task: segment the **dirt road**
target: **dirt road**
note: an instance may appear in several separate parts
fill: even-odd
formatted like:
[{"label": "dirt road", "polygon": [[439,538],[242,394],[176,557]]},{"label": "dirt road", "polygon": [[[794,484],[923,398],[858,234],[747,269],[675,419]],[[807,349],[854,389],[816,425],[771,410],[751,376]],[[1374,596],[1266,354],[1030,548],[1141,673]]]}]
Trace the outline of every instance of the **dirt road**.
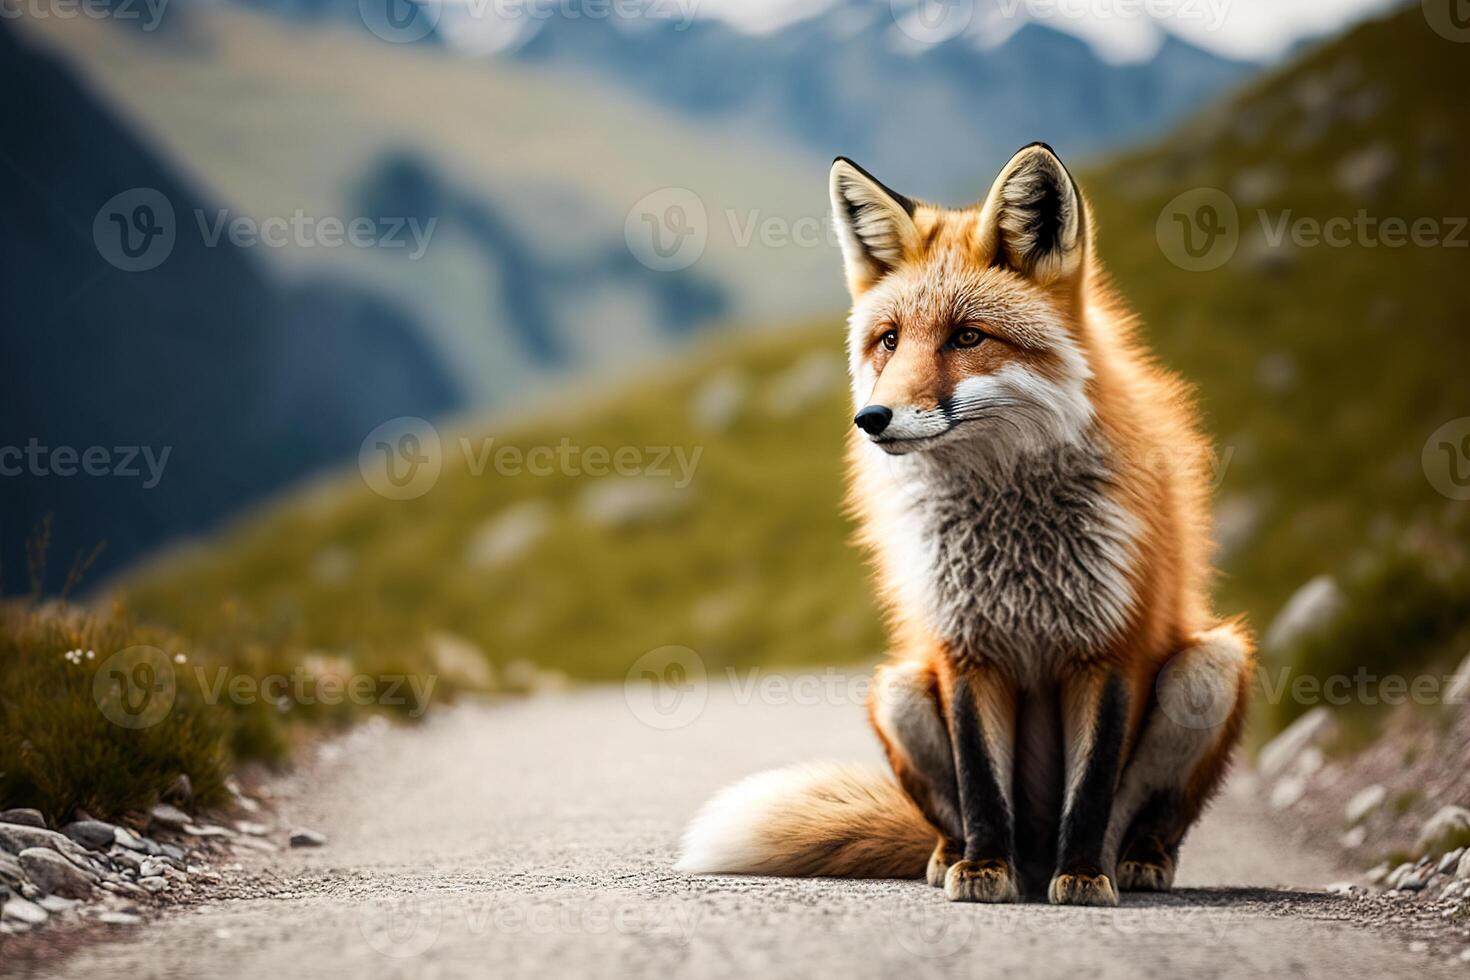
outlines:
[{"label": "dirt road", "polygon": [[1185,846],[1178,892],[1164,897],[1125,896],[1121,909],[954,905],[921,882],[691,878],[670,871],[679,830],[700,802],[726,781],[765,767],[814,758],[879,761],[858,705],[838,696],[813,706],[716,683],[702,711],[655,717],[614,688],[444,711],[420,729],[368,728],[329,748],[312,768],[281,784],[290,821],[325,832],[328,847],[248,859],[245,872],[260,884],[245,895],[173,912],[157,922],[49,965],[48,976],[189,978],[693,976],[974,977],[1362,977],[1462,975],[1463,966],[1412,952],[1403,938],[1355,923],[1352,901],[1319,892],[1342,871],[1289,845],[1236,782]]}]

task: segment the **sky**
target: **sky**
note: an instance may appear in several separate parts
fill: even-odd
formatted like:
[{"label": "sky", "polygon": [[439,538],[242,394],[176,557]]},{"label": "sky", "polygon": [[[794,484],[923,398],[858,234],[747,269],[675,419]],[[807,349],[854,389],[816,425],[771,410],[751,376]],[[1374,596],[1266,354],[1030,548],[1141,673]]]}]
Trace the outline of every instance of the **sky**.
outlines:
[{"label": "sky", "polygon": [[[1397,6],[1402,0],[891,0],[898,18],[918,16],[911,8],[920,4],[933,23],[947,24],[950,31],[962,28],[983,43],[997,43],[1028,20],[1036,20],[1090,41],[1103,56],[1115,61],[1139,60],[1152,54],[1162,38],[1161,28],[1208,49],[1230,56],[1254,59],[1272,59],[1303,38],[1334,33],[1372,13]],[[765,31],[827,9],[842,0],[697,0],[697,14],[722,19],[749,32]]]}]

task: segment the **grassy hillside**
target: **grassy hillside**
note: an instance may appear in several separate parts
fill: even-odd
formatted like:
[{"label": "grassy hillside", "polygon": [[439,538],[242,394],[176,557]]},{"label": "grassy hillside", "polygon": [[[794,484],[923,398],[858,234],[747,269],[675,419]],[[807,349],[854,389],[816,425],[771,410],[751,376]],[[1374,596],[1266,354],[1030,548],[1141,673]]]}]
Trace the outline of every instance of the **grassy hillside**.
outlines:
[{"label": "grassy hillside", "polygon": [[[347,651],[422,647],[433,633],[449,633],[476,643],[501,668],[520,660],[590,678],[618,678],[646,650],[674,643],[697,648],[710,664],[846,662],[880,653],[880,641],[858,560],[845,544],[848,528],[839,510],[841,441],[848,421],[838,326],[825,324],[778,338],[713,349],[697,364],[658,384],[640,384],[618,397],[506,432],[489,425],[442,431],[443,471],[434,487],[416,500],[391,501],[379,496],[355,473],[243,525],[201,553],[163,565],[129,585],[127,602],[140,613],[165,620],[207,643],[223,603],[258,617],[305,646]],[[535,456],[565,445],[577,453],[550,475],[535,474],[551,461]],[[523,463],[496,462],[506,450],[528,453]],[[621,476],[611,467],[622,452]]]},{"label": "grassy hillside", "polygon": [[[1469,66],[1464,48],[1431,32],[1417,6],[1306,54],[1297,64],[1258,83],[1160,145],[1120,159],[1086,179],[1101,225],[1100,241],[1112,273],[1143,315],[1163,359],[1197,383],[1225,465],[1218,499],[1224,546],[1222,608],[1245,608],[1263,628],[1297,587],[1317,574],[1333,574],[1349,593],[1348,613],[1332,634],[1275,657],[1320,675],[1364,664],[1379,672],[1455,662],[1470,648],[1469,505],[1436,490],[1420,457],[1435,430],[1470,413],[1463,371],[1470,362],[1470,292],[1464,280],[1470,265],[1470,191],[1459,177],[1470,163],[1470,143],[1459,98]],[[1217,270],[1187,271],[1166,260],[1165,248],[1178,255],[1179,239],[1156,235],[1155,220],[1177,196],[1196,188],[1223,189],[1237,208],[1240,230],[1235,254]],[[1360,216],[1345,245],[1311,244],[1311,223]],[[1387,220],[1426,224],[1446,244],[1423,247],[1388,234]],[[1271,247],[1283,220],[1307,237]],[[1279,705],[1274,716],[1288,718],[1302,706]]]},{"label": "grassy hillside", "polygon": [[[1462,374],[1470,359],[1466,248],[1370,245],[1268,248],[1257,216],[1325,219],[1359,213],[1410,220],[1470,214],[1462,173],[1470,162],[1470,137],[1459,123],[1465,51],[1433,34],[1415,9],[1310,53],[1161,144],[1082,176],[1099,218],[1103,255],[1165,360],[1197,382],[1223,462],[1221,609],[1246,612],[1262,628],[1301,583],[1323,572],[1339,576],[1355,601],[1335,640],[1301,655],[1313,671],[1445,662],[1465,650],[1467,506],[1434,490],[1419,459],[1427,438],[1445,421],[1469,414]],[[434,489],[414,501],[386,501],[351,473],[247,521],[198,552],[156,565],[122,587],[127,606],[208,647],[222,610],[250,618],[281,643],[355,656],[430,656],[437,633],[466,639],[511,678],[525,675],[521,661],[587,678],[618,679],[642,652],[670,643],[695,647],[711,665],[860,662],[881,652],[882,638],[839,506],[841,438],[847,417],[837,319],[758,342],[714,349],[673,377],[527,427],[446,432],[444,471]],[[703,452],[687,488],[666,477],[478,476],[454,443],[458,436],[518,446],[680,447]],[[1235,255],[1219,269],[1194,273],[1171,264],[1154,228],[1168,201],[1196,187],[1222,188],[1233,198],[1242,229]],[[1275,706],[1278,721],[1298,709]]]}]

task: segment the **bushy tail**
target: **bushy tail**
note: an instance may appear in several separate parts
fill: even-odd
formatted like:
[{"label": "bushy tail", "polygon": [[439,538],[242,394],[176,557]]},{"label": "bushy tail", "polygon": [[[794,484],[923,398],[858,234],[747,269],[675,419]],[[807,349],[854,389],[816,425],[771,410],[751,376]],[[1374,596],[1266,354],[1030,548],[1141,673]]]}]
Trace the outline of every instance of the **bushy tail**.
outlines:
[{"label": "bushy tail", "polygon": [[938,835],[888,772],[875,768],[861,768],[825,763],[789,767],[753,775],[721,791],[702,808],[685,833],[677,869],[686,872],[812,877],[907,878],[923,876]]}]

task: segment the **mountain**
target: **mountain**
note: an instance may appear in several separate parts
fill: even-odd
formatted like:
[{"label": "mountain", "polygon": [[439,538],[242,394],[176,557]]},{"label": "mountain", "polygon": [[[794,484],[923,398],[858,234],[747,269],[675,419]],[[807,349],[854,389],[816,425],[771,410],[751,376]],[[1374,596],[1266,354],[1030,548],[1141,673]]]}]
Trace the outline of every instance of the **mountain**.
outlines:
[{"label": "mountain", "polygon": [[1216,55],[1166,32],[1158,52],[1142,63],[1112,64],[1076,36],[1028,21],[995,46],[983,46],[970,30],[932,42],[905,34],[891,0],[846,0],[767,34],[750,35],[716,19],[673,17],[673,4],[647,8],[664,16],[516,16],[517,6],[458,5],[441,0],[409,6],[398,0],[381,0],[408,18],[390,30],[381,23],[377,4],[330,0],[239,0],[249,6],[298,23],[347,22],[393,40],[411,39],[471,56],[536,64],[602,89],[611,85],[692,118],[732,125],[801,146],[824,160],[840,154],[856,158],[889,182],[937,199],[963,200],[981,193],[976,180],[998,167],[1017,147],[1041,138],[1074,158],[1120,148],[1160,133],[1255,70],[1257,65]]},{"label": "mountain", "polygon": [[768,128],[824,157],[850,155],[893,185],[942,200],[967,200],[985,190],[977,185],[1018,147],[1040,138],[1074,158],[1116,149],[1160,133],[1195,108],[1251,73],[1255,66],[1217,56],[1169,34],[1153,57],[1138,64],[1110,64],[1082,39],[1030,21],[993,48],[983,48],[967,33],[932,43],[918,43],[900,30],[887,0],[850,0],[768,35],[750,36],[714,20],[650,20],[631,29],[612,18],[552,18],[535,22],[535,32],[514,51],[514,57],[629,87],[645,98],[696,117]]},{"label": "mountain", "polygon": [[[208,201],[125,128],[70,72],[6,25],[0,25],[0,77],[11,96],[0,108],[6,133],[4,194],[0,194],[0,263],[11,283],[0,353],[8,375],[0,435],[6,469],[0,484],[0,569],[8,592],[28,588],[25,545],[51,514],[49,590],[61,586],[73,557],[106,545],[92,573],[105,573],[163,539],[212,529],[226,515],[341,456],[386,417],[445,413],[463,402],[459,392],[406,313],[382,296],[324,275],[283,283],[228,240],[213,247],[183,231],[190,213],[208,210]],[[152,246],[165,249],[152,268],[130,268],[119,225],[146,266]],[[134,236],[135,230],[166,227],[174,242]]]},{"label": "mountain", "polygon": [[[164,29],[146,35],[87,20],[18,22],[102,90],[126,125],[150,138],[232,218],[351,218],[367,214],[435,223],[421,255],[407,249],[310,247],[291,241],[255,252],[282,279],[325,273],[382,293],[410,314],[470,407],[512,406],[568,376],[623,372],[712,327],[731,322],[760,323],[833,309],[841,300],[841,280],[826,255],[825,160],[644,104],[630,95],[524,64],[470,58],[436,45],[391,44],[336,19],[288,20],[235,6],[179,3],[167,7]],[[635,254],[628,241],[649,229],[638,221],[679,214],[668,195],[678,195],[701,233],[688,260],[668,269]],[[816,236],[798,247],[754,233],[764,221],[815,227]]]}]

